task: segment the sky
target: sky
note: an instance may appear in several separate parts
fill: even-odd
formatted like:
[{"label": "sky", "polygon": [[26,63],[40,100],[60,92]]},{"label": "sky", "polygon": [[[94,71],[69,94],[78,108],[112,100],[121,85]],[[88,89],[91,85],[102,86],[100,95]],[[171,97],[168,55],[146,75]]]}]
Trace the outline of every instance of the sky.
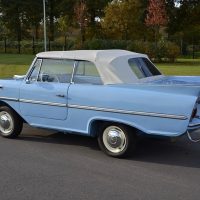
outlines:
[{"label": "sky", "polygon": [[175,4],[176,7],[180,7],[180,3],[178,2],[176,3]]}]

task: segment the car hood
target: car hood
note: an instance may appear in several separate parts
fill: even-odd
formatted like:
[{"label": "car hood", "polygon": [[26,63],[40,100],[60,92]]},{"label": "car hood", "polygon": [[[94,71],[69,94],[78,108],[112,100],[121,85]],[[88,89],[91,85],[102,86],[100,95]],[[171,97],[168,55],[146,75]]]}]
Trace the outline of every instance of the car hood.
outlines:
[{"label": "car hood", "polygon": [[200,76],[165,76],[160,79],[148,82],[151,84],[166,85],[181,85],[185,86],[183,85],[192,86],[200,86]]}]

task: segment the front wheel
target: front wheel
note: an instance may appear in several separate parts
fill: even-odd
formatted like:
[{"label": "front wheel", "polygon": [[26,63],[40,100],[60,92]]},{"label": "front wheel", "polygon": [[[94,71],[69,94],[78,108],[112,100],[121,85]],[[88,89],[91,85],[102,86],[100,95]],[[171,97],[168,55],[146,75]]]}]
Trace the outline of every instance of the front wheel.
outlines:
[{"label": "front wheel", "polygon": [[128,127],[121,125],[110,125],[103,127],[100,131],[100,133],[98,137],[98,142],[101,149],[108,155],[114,157],[124,157],[128,156],[132,153],[135,148],[136,140],[134,133],[130,133],[130,129]]},{"label": "front wheel", "polygon": [[18,136],[21,132],[22,131],[23,123],[19,116],[11,109],[9,107],[3,106],[4,107],[0,107],[0,132],[1,136],[8,138],[14,138]]}]

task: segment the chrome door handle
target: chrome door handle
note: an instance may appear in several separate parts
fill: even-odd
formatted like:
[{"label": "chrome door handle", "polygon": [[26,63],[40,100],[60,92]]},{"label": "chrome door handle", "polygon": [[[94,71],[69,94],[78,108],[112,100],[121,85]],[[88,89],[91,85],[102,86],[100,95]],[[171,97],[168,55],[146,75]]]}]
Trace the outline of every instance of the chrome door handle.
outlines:
[{"label": "chrome door handle", "polygon": [[3,87],[4,86],[0,85],[0,89],[3,89]]},{"label": "chrome door handle", "polygon": [[66,96],[63,94],[58,94],[55,96],[63,98]]}]

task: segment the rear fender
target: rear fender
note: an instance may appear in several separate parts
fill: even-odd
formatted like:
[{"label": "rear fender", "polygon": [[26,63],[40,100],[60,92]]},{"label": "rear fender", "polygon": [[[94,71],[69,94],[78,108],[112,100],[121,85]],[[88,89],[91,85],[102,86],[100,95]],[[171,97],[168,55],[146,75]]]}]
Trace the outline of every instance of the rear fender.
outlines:
[{"label": "rear fender", "polygon": [[103,118],[95,118],[90,121],[88,125],[88,132],[90,136],[94,137],[98,136],[100,128],[101,127],[106,124],[120,124],[124,125],[133,129],[135,134],[137,133],[138,134],[145,134],[144,131],[146,131],[141,128],[143,127],[137,127],[137,125],[132,123],[129,123],[126,121],[121,120],[112,118],[113,119],[109,118],[105,118],[101,117]]}]

